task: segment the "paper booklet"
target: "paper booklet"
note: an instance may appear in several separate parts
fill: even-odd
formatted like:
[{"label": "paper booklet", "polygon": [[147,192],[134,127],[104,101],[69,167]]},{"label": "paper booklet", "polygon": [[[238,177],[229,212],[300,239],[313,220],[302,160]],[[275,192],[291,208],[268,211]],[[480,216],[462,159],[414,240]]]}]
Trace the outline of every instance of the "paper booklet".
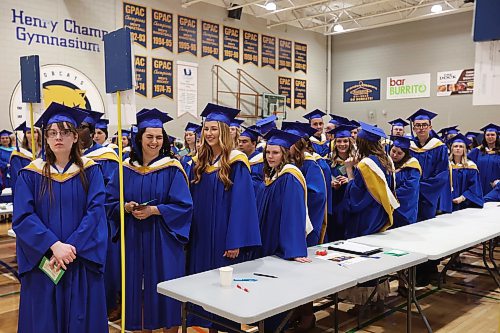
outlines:
[{"label": "paper booklet", "polygon": [[39,267],[53,282],[56,286],[66,271],[62,269],[57,270],[55,266],[53,269],[49,266],[50,261],[47,257],[44,256],[41,261],[39,265]]},{"label": "paper booklet", "polygon": [[324,245],[328,245],[328,249],[342,252],[355,254],[362,255],[371,255],[382,251],[382,248],[365,245],[348,241],[338,241],[334,242]]}]

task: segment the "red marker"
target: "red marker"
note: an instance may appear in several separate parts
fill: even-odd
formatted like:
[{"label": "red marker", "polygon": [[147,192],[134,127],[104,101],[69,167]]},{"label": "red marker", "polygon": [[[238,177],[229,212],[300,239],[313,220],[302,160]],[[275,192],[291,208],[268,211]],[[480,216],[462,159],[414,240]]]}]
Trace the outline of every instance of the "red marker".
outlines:
[{"label": "red marker", "polygon": [[242,290],[248,293],[249,291],[249,289],[245,288],[238,284],[237,283],[237,288]]}]

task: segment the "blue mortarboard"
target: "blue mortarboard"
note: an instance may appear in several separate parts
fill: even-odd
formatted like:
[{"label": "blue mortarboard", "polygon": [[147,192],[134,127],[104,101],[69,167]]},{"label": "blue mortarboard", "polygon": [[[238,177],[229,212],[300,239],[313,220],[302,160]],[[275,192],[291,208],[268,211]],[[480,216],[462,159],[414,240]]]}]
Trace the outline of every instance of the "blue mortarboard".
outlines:
[{"label": "blue mortarboard", "polygon": [[177,138],[173,136],[168,135],[169,142],[172,144],[176,141]]},{"label": "blue mortarboard", "polygon": [[0,132],[0,137],[6,136],[9,137],[12,133],[13,135],[13,133],[7,130],[3,130],[1,131]]},{"label": "blue mortarboard", "polygon": [[184,128],[185,132],[191,131],[189,132],[196,132],[197,128],[201,126],[200,125],[190,122],[189,121],[186,125],[185,130]]},{"label": "blue mortarboard", "polygon": [[317,132],[317,130],[311,127],[308,123],[292,122],[283,122],[280,130],[297,135],[301,137],[309,137],[313,135]]},{"label": "blue mortarboard", "polygon": [[244,121],[245,120],[237,119],[233,119],[230,123],[230,127],[237,127],[239,128]]},{"label": "blue mortarboard", "polygon": [[482,128],[480,130],[484,132],[496,132],[496,133],[500,132],[500,127],[498,125],[490,123]]},{"label": "blue mortarboard", "polygon": [[472,138],[471,137],[475,138],[481,134],[477,132],[470,132],[472,131],[468,132],[464,135],[468,138]]},{"label": "blue mortarboard", "polygon": [[357,127],[350,125],[341,125],[333,129],[328,132],[329,134],[333,134],[335,138],[347,138],[351,137],[351,131]]},{"label": "blue mortarboard", "polygon": [[397,126],[404,127],[409,125],[409,123],[404,120],[400,118],[387,122],[393,126]]},{"label": "blue mortarboard", "polygon": [[318,109],[313,110],[315,111],[309,112],[309,113],[304,115],[303,118],[304,118],[310,121],[313,119],[321,118],[327,114]]},{"label": "blue mortarboard", "polygon": [[272,129],[277,127],[275,122],[277,119],[276,115],[272,115],[270,116],[256,121],[256,125],[258,129],[258,130],[261,134],[262,135],[268,132]]},{"label": "blue mortarboard", "polygon": [[267,142],[267,145],[277,145],[288,149],[294,144],[301,139],[301,137],[294,134],[283,131],[276,129],[272,129],[270,132],[265,135],[265,138]]},{"label": "blue mortarboard", "polygon": [[337,126],[344,124],[348,124],[349,122],[349,120],[347,118],[340,116],[332,114],[329,114],[331,118],[331,119],[329,122],[336,125]]},{"label": "blue mortarboard", "polygon": [[454,143],[459,142],[463,143],[467,146],[471,144],[471,141],[468,139],[462,134],[457,134],[456,136],[448,140],[447,143],[448,145],[452,145]]},{"label": "blue mortarboard", "polygon": [[404,149],[409,149],[410,147],[411,141],[413,141],[413,139],[408,137],[399,136],[395,136],[391,135],[390,138],[391,139],[394,146]]},{"label": "blue mortarboard", "polygon": [[420,109],[407,118],[409,120],[413,122],[416,120],[430,120],[434,118],[434,117],[438,115],[434,113],[426,110],[424,109]]},{"label": "blue mortarboard", "polygon": [[35,126],[40,127],[47,127],[52,124],[62,122],[67,122],[71,123],[74,127],[78,127],[88,115],[88,112],[83,111],[54,102],[52,102],[35,124]]},{"label": "blue mortarboard", "polygon": [[[131,131],[126,129],[122,129],[122,136],[124,136],[129,137],[131,133]],[[115,132],[114,136],[117,136],[118,134],[118,132]]]},{"label": "blue mortarboard", "polygon": [[106,129],[108,128],[109,120],[107,119],[100,119],[97,123],[96,121],[95,128],[98,129]]},{"label": "blue mortarboard", "polygon": [[454,126],[446,127],[438,131],[438,133],[442,134],[442,136],[448,135],[449,134],[458,134],[459,132],[458,128],[457,130],[458,125],[456,125]]},{"label": "blue mortarboard", "polygon": [[198,136],[196,137],[201,137],[201,132],[203,127],[201,126],[199,126],[199,127],[195,129],[195,134]]},{"label": "blue mortarboard", "polygon": [[249,127],[242,127],[245,129],[240,135],[240,137],[246,137],[250,138],[251,141],[257,141],[260,134],[259,132]]},{"label": "blue mortarboard", "polygon": [[363,122],[360,122],[362,130],[358,133],[358,138],[361,138],[365,140],[374,142],[378,141],[382,138],[387,138],[386,134],[384,132],[381,128],[376,127]]},{"label": "blue mortarboard", "polygon": [[27,127],[26,121],[25,121],[19,125],[19,126],[14,129],[14,131],[21,131],[25,132],[31,128]]},{"label": "blue mortarboard", "polygon": [[104,114],[104,113],[96,111],[90,110],[85,109],[77,107],[73,107],[76,109],[80,111],[86,112],[89,115],[82,121],[94,126],[101,118]]},{"label": "blue mortarboard", "polygon": [[355,120],[352,120],[348,123],[351,125],[356,127],[357,128],[361,126],[360,122],[359,122]]},{"label": "blue mortarboard", "polygon": [[439,139],[441,139],[441,138],[432,128],[430,132],[429,131],[429,136],[432,137]]},{"label": "blue mortarboard", "polygon": [[217,121],[225,123],[229,126],[232,120],[236,117],[240,110],[219,105],[208,103],[205,108],[201,114],[202,117],[205,117],[205,121]]},{"label": "blue mortarboard", "polygon": [[138,126],[137,124],[138,129],[149,128],[163,128],[163,124],[174,119],[167,115],[168,114],[157,109],[153,108],[154,109],[143,109],[137,113],[136,117]]}]

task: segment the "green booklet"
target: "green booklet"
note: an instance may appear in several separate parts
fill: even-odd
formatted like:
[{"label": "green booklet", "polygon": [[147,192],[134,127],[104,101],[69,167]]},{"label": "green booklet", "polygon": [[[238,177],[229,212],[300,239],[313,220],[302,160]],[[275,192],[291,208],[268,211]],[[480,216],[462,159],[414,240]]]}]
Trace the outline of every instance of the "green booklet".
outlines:
[{"label": "green booklet", "polygon": [[50,260],[46,257],[44,256],[41,261],[39,265],[39,268],[57,285],[60,280],[66,271],[62,269],[57,270],[55,267],[53,268],[50,267]]}]

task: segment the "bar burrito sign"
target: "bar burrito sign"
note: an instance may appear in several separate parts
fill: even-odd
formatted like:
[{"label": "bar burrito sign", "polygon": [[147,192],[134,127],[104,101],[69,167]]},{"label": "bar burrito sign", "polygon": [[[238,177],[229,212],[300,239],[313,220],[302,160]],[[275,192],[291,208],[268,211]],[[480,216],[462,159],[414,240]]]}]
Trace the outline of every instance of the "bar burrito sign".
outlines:
[{"label": "bar burrito sign", "polygon": [[400,99],[417,98],[421,98],[430,97],[430,72],[425,74],[421,74],[400,76],[392,76],[387,78],[386,98],[389,100]]}]

